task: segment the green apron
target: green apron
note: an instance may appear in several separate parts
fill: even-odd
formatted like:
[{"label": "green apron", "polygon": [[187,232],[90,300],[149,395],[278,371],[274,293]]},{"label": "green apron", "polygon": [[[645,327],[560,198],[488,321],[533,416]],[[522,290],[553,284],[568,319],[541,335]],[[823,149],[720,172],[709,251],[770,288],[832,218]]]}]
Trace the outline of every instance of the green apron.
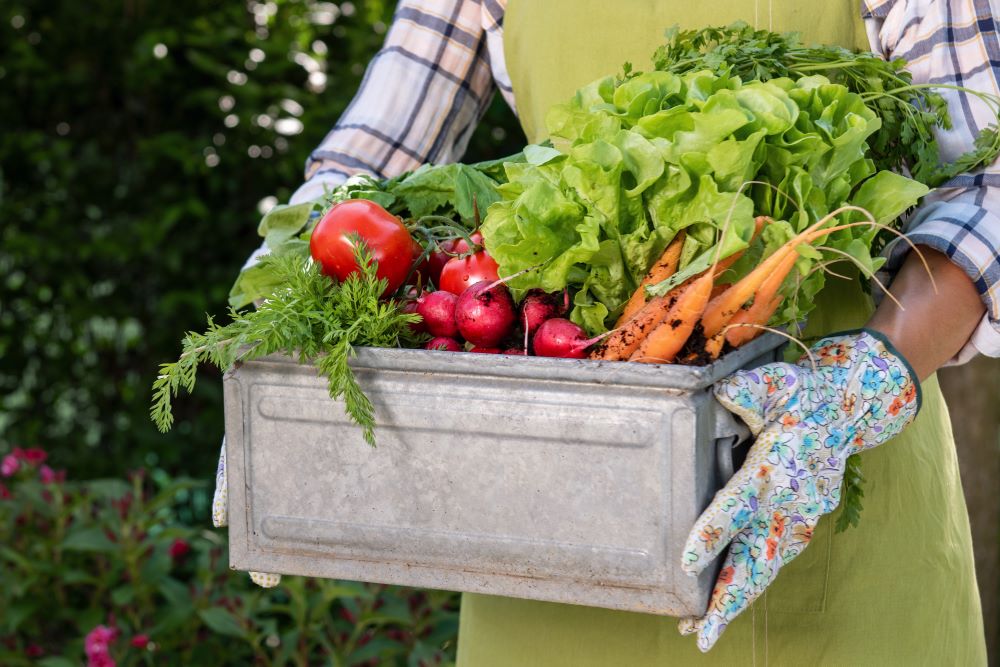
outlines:
[{"label": "green apron", "polygon": [[[679,636],[675,618],[471,594],[463,596],[458,647],[459,667],[521,666],[760,665],[985,665],[984,631],[975,578],[971,538],[949,418],[935,377],[923,383],[924,406],[915,422],[898,439],[864,454],[865,507],[859,528],[833,535],[834,516],[821,520],[809,549],[783,569],[769,591],[730,625],[710,653],[700,654],[692,637]],[[695,27],[726,24],[738,19],[778,31],[798,30],[807,41],[868,47],[856,0],[716,0],[709,2],[666,0],[616,0],[612,2],[575,2],[571,0],[509,1],[504,22],[506,58],[520,118],[529,139],[544,138],[544,113],[551,104],[565,100],[582,84],[619,70],[626,59],[643,70],[667,26]],[[831,280],[809,325],[815,334],[862,326],[872,309],[856,283]]]}]

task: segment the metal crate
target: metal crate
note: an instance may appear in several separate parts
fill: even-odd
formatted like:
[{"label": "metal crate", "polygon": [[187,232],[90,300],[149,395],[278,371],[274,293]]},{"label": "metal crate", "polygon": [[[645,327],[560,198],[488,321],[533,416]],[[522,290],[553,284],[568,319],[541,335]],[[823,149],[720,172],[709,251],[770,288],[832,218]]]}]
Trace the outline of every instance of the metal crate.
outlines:
[{"label": "metal crate", "polygon": [[774,359],[781,339],[769,334],[706,368],[392,349],[360,349],[351,364],[362,386],[375,405],[377,448],[370,448],[313,369],[281,356],[245,363],[225,376],[226,443],[229,481],[230,565],[235,569],[335,578],[482,593],[678,616],[703,613],[715,578],[713,568],[694,579],[680,570],[682,543],[698,515],[732,470],[730,449],[742,430],[710,394],[710,384],[738,369]]}]

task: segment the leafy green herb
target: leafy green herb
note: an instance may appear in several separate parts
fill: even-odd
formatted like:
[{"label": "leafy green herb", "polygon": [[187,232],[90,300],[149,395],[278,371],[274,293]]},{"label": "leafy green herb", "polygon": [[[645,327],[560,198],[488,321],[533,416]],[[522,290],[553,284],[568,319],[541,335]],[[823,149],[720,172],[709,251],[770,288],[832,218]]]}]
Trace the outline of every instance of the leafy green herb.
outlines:
[{"label": "leafy green herb", "polygon": [[417,316],[403,313],[397,304],[379,300],[387,282],[376,277],[377,267],[365,245],[359,241],[355,246],[356,262],[365,269],[340,283],[322,274],[317,264],[293,255],[270,255],[261,262],[273,273],[278,285],[257,310],[243,313],[230,309],[232,322],[223,326],[216,324],[210,316],[205,333],[189,332],[183,339],[182,353],[176,362],[162,364],[154,385],[150,417],[161,431],[168,431],[173,421],[171,402],[182,388],[189,392],[193,389],[199,364],[206,362],[228,372],[236,363],[280,352],[297,357],[301,363],[315,363],[319,373],[328,379],[330,397],[344,400],[346,413],[362,428],[366,442],[375,445],[373,406],[361,389],[348,363],[355,346],[396,347],[413,341],[407,324],[417,321]]},{"label": "leafy green herb", "polygon": [[[745,81],[753,79],[763,81],[786,77],[794,79],[820,74],[856,93],[878,114],[882,124],[870,141],[870,154],[877,168],[899,171],[908,168],[914,179],[932,187],[942,184],[952,177],[992,163],[1000,153],[1000,136],[995,125],[980,133],[974,149],[950,164],[941,164],[934,128],[952,128],[946,101],[936,90],[955,87],[914,83],[903,59],[885,60],[869,52],[856,53],[838,46],[804,46],[795,33],[781,34],[753,28],[741,22],[726,27],[684,31],[674,28],[667,32],[667,43],[659,48],[653,57],[654,69],[682,74],[694,71],[709,70],[720,76],[736,76]],[[963,88],[966,93],[980,97],[1000,112],[1000,101],[994,96]]]},{"label": "leafy green herb", "polygon": [[856,454],[848,457],[841,493],[842,510],[836,521],[835,532],[842,532],[851,527],[857,527],[863,508],[862,500],[864,496],[863,485],[864,481],[860,456]]}]

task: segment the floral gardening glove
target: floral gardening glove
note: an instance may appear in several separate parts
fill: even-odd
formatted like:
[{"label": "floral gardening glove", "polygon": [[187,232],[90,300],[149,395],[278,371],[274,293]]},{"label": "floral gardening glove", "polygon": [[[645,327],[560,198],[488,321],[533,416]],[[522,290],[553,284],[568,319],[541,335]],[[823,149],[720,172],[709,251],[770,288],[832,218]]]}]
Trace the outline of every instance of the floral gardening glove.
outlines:
[{"label": "floral gardening glove", "polygon": [[920,402],[919,386],[909,365],[878,332],[863,330],[829,336],[812,347],[815,368],[807,356],[796,364],[772,363],[751,371],[740,371],[717,383],[713,391],[722,405],[745,421],[756,438],[741,469],[733,476],[698,519],[685,544],[682,568],[693,576],[711,564],[718,554],[730,545],[705,616],[680,620],[681,634],[697,633],[698,648],[708,652],[731,621],[757,598],[776,577],[781,567],[799,555],[808,544],[819,518],[837,508],[848,456],[878,445],[898,434],[916,415]]},{"label": "floral gardening glove", "polygon": [[[225,440],[223,438],[217,470],[215,491],[213,496],[212,515],[213,527],[222,528],[228,526],[228,485],[226,469],[225,446]],[[254,583],[264,588],[271,588],[280,584],[281,578],[280,574],[263,573],[250,571],[249,576]]]}]

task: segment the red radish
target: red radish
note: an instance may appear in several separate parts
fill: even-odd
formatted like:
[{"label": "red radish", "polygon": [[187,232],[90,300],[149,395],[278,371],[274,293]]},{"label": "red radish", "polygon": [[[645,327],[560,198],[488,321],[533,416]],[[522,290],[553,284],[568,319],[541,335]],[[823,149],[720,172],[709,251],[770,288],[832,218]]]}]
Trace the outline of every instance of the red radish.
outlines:
[{"label": "red radish", "polygon": [[455,337],[459,330],[456,324],[456,305],[459,298],[449,292],[439,290],[425,295],[417,299],[417,313],[421,315],[428,330],[432,335],[440,337]]},{"label": "red radish", "polygon": [[478,346],[474,347],[469,351],[473,353],[490,354],[501,354],[501,348],[491,347],[482,347]]},{"label": "red radish", "polygon": [[457,302],[454,312],[459,331],[466,340],[479,347],[493,347],[509,335],[515,323],[515,305],[506,285],[486,280],[482,280],[463,291]]},{"label": "red radish", "polygon": [[[417,310],[418,305],[417,301],[421,296],[425,296],[429,293],[422,290],[416,285],[409,285],[403,290],[403,294],[401,298],[395,301],[401,305],[402,312],[409,314],[419,314]],[[426,325],[422,318],[418,322],[409,324],[408,327],[415,333],[423,333],[427,332]]]},{"label": "red radish", "polygon": [[[419,314],[417,301],[413,300],[406,300],[402,306],[402,312],[408,314]],[[417,322],[406,325],[415,333],[422,333],[427,332],[427,327],[426,323],[422,318]]]},{"label": "red radish", "polygon": [[454,352],[464,351],[462,345],[453,338],[440,336],[432,339],[425,344],[425,349],[430,350],[434,350]]},{"label": "red radish", "polygon": [[564,315],[568,309],[569,296],[567,291],[562,294],[556,293],[547,293],[540,289],[531,289],[521,302],[519,322],[523,324],[526,332],[530,337],[544,321]]},{"label": "red radish", "polygon": [[535,354],[539,356],[569,358],[583,358],[586,354],[585,350],[605,336],[604,335],[593,338],[588,338],[585,331],[578,325],[565,318],[551,318],[540,325],[532,341]]}]

